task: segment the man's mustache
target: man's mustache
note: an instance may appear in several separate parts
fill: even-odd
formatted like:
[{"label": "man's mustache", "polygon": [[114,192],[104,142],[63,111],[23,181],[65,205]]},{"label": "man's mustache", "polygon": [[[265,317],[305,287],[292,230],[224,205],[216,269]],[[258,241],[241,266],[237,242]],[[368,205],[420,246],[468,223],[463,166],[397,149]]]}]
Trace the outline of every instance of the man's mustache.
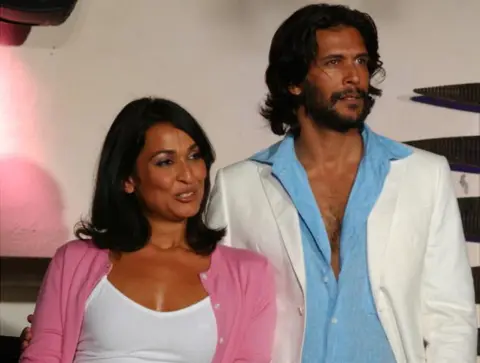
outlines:
[{"label": "man's mustache", "polygon": [[344,91],[336,92],[332,93],[331,98],[331,102],[335,103],[347,97],[351,97],[366,100],[368,99],[368,92],[365,91],[360,89],[349,89]]}]

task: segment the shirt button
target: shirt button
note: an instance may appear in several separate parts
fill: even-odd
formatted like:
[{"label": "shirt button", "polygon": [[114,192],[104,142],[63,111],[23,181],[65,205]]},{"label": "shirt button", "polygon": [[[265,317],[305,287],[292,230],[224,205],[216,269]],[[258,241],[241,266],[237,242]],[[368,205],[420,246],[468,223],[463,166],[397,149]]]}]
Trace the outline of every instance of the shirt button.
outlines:
[{"label": "shirt button", "polygon": [[223,344],[224,340],[222,337],[220,337],[219,342],[221,344]]},{"label": "shirt button", "polygon": [[336,318],[332,318],[331,323],[333,324],[337,324],[338,320]]},{"label": "shirt button", "polygon": [[220,304],[218,303],[217,302],[214,306],[214,308],[218,310],[220,308]]},{"label": "shirt button", "polygon": [[329,280],[329,278],[328,277],[324,277],[323,280],[326,284]]},{"label": "shirt button", "polygon": [[200,277],[202,280],[206,280],[207,278],[207,277],[206,273],[202,273],[201,272]]}]

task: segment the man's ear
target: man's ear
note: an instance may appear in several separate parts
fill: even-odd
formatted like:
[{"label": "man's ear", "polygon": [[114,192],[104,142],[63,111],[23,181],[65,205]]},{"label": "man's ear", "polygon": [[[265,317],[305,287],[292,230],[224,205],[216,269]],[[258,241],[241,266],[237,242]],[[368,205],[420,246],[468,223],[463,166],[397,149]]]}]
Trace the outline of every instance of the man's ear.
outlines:
[{"label": "man's ear", "polygon": [[129,177],[124,183],[124,191],[128,194],[132,194],[135,190],[135,185],[134,181],[132,177]]}]

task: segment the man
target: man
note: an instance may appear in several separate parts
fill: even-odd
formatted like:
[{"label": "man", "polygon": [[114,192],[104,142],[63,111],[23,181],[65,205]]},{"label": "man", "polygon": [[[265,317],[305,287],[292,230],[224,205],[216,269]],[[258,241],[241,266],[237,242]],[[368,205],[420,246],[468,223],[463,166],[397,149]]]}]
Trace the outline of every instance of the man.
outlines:
[{"label": "man", "polygon": [[226,244],[261,252],[269,258],[276,268],[279,312],[274,362],[381,363],[401,362],[472,363],[476,361],[476,322],[472,280],[457,202],[451,183],[449,166],[443,157],[408,147],[376,134],[363,124],[381,90],[372,86],[372,79],[383,73],[378,48],[377,30],[372,19],[366,14],[337,5],[315,4],[299,9],[282,24],[273,37],[266,76],[269,92],[262,113],[276,135],[284,135],[283,140],[246,160],[218,171],[207,217],[211,226],[228,227]]},{"label": "man", "polygon": [[366,14],[336,5],[316,4],[299,9],[282,24],[273,38],[266,77],[269,93],[262,112],[276,135],[285,135],[283,140],[250,158],[219,171],[209,206],[207,218],[211,226],[227,227],[226,244],[256,250],[267,256],[276,268],[278,313],[277,336],[273,362],[314,363],[390,363],[395,362],[474,363],[476,351],[476,322],[472,280],[456,198],[452,188],[448,164],[443,157],[405,146],[378,135],[363,124],[381,90],[372,85],[372,79],[383,72],[379,54],[377,32],[373,20]]}]

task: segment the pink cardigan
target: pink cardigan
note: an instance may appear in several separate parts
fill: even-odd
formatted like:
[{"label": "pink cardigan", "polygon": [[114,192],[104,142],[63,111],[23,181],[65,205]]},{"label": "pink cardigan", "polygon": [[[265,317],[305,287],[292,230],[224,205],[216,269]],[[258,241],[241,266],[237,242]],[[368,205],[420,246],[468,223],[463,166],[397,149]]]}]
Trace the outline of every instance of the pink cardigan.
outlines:
[{"label": "pink cardigan", "polygon": [[[253,252],[219,245],[213,254],[210,269],[201,276],[204,286],[212,301],[217,322],[218,338],[216,351],[212,363],[270,363],[275,328],[276,314],[274,279],[272,268],[265,258]],[[90,241],[72,241],[58,249],[49,266],[37,299],[32,326],[32,340],[21,357],[20,362],[62,363],[73,363],[82,324],[86,301],[95,286],[110,270],[110,263],[107,250],[100,250]]]}]

